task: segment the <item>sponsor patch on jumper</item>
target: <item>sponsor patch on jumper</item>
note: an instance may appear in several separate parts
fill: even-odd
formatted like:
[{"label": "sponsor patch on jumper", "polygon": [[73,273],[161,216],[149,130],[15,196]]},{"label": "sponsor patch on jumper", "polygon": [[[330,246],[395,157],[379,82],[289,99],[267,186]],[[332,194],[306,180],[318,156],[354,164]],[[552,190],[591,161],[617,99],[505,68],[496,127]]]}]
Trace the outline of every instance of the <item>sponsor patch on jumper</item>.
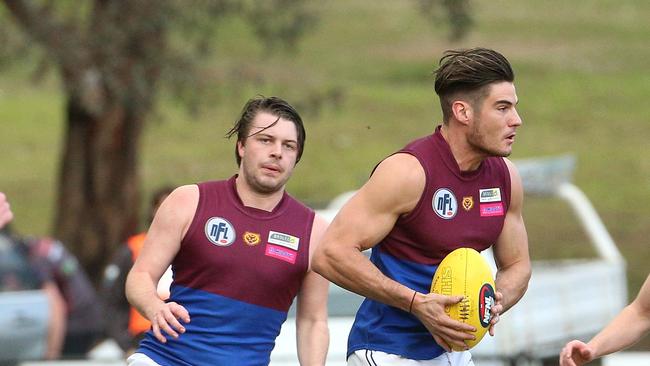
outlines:
[{"label": "sponsor patch on jumper", "polygon": [[290,250],[280,246],[270,244],[266,244],[265,255],[278,259],[285,261],[294,265],[297,257],[297,251]]},{"label": "sponsor patch on jumper", "polygon": [[432,207],[434,211],[440,218],[445,219],[452,219],[456,215],[458,208],[456,199],[453,193],[450,189],[444,188],[439,188],[434,194],[432,201]]},{"label": "sponsor patch on jumper", "polygon": [[250,246],[254,246],[260,243],[261,239],[260,234],[246,231],[242,236],[243,240],[246,244]]},{"label": "sponsor patch on jumper", "polygon": [[504,214],[504,210],[503,206],[501,202],[497,202],[499,203],[480,204],[480,216],[482,217],[499,216],[503,216]]},{"label": "sponsor patch on jumper", "polygon": [[474,203],[473,201],[473,197],[471,196],[466,196],[468,197],[463,197],[462,203],[462,207],[467,211],[471,210],[471,207],[472,209]]},{"label": "sponsor patch on jumper", "polygon": [[487,189],[480,189],[479,192],[479,197],[480,203],[491,202],[500,202],[501,200],[501,195],[500,188],[491,188]]},{"label": "sponsor patch on jumper", "polygon": [[300,238],[287,234],[279,232],[273,231],[269,232],[268,242],[274,244],[286,247],[294,250],[298,250]]},{"label": "sponsor patch on jumper", "polygon": [[211,217],[206,223],[204,229],[205,234],[208,240],[214,244],[218,246],[229,246],[234,242],[236,235],[234,228],[228,221],[220,217]]}]

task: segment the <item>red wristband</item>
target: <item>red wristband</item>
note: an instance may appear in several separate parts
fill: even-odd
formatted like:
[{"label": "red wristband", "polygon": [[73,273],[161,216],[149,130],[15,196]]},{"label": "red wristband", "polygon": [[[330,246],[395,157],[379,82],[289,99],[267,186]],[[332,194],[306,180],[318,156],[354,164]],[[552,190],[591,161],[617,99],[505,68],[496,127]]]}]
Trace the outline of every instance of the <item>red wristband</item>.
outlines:
[{"label": "red wristband", "polygon": [[417,291],[414,291],[414,293],[409,306],[409,311],[407,312],[412,313],[412,309],[413,303],[417,293]]}]

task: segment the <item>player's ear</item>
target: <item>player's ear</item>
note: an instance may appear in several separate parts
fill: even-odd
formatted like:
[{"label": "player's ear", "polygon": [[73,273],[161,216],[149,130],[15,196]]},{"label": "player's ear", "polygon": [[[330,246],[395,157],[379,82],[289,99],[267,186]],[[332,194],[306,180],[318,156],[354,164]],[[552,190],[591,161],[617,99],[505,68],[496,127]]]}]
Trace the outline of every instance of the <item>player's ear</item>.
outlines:
[{"label": "player's ear", "polygon": [[237,143],[237,152],[240,158],[242,158],[244,154],[245,148],[244,144],[244,140],[238,140]]},{"label": "player's ear", "polygon": [[452,104],[452,111],[454,118],[462,124],[467,125],[471,119],[473,112],[471,105],[465,101],[461,100],[455,100]]}]

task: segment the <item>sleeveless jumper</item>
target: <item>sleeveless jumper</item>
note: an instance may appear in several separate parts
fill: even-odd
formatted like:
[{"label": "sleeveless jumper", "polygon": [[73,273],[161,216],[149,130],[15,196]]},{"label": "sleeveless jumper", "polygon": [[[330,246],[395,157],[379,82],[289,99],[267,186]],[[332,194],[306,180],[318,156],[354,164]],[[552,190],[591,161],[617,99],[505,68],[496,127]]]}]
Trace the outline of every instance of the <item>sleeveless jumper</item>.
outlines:
[{"label": "sleeveless jumper", "polygon": [[166,344],[159,343],[150,330],[137,351],[145,354],[161,365],[268,365],[275,340],[308,269],[310,237],[315,213],[286,193],[272,212],[244,206],[235,190],[235,176],[226,181],[212,181],[198,184],[200,197],[196,213],[178,252],[172,263],[173,275],[170,299],[184,306],[190,314],[191,322],[184,325],[187,330],[176,339],[169,337]]},{"label": "sleeveless jumper", "polygon": [[[371,260],[386,276],[418,292],[429,293],[432,279],[438,265],[447,254],[459,247],[473,248],[480,252],[495,243],[501,232],[510,201],[510,175],[504,160],[498,156],[485,159],[477,170],[469,172],[461,172],[446,141],[443,137],[438,126],[434,134],[414,141],[398,152],[410,154],[419,160],[425,172],[426,184],[422,195],[412,212],[399,218],[390,233],[372,249]],[[367,298],[357,313],[348,341],[348,356],[357,350],[364,349],[380,351],[416,360],[433,359],[446,351],[435,342],[433,337],[415,316],[401,310]]]}]

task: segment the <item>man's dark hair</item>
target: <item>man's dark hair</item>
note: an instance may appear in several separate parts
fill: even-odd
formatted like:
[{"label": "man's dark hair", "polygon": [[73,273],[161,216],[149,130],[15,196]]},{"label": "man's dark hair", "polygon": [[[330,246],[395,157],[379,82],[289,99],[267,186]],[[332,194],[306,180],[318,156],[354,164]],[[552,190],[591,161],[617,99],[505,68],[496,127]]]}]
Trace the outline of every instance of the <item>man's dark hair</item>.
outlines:
[{"label": "man's dark hair", "polygon": [[[248,101],[243,108],[240,116],[231,130],[225,135],[228,139],[237,133],[237,142],[244,143],[247,138],[263,131],[273,126],[282,118],[293,122],[297,131],[297,139],[298,149],[296,163],[299,162],[303,152],[306,135],[302,119],[296,110],[286,101],[278,97],[268,97],[258,96]],[[274,116],[278,117],[274,123],[253,134],[250,133],[251,127],[251,123],[259,112],[266,112]],[[235,154],[238,167],[241,163],[241,158],[238,152],[237,146],[235,146]]]},{"label": "man's dark hair", "polygon": [[447,50],[439,62],[439,67],[435,72],[435,90],[440,99],[444,122],[447,123],[452,114],[451,107],[453,100],[461,96],[465,98],[475,106],[488,94],[490,84],[503,81],[514,82],[514,73],[509,62],[503,55],[496,51],[484,48],[471,48],[473,49]]}]

